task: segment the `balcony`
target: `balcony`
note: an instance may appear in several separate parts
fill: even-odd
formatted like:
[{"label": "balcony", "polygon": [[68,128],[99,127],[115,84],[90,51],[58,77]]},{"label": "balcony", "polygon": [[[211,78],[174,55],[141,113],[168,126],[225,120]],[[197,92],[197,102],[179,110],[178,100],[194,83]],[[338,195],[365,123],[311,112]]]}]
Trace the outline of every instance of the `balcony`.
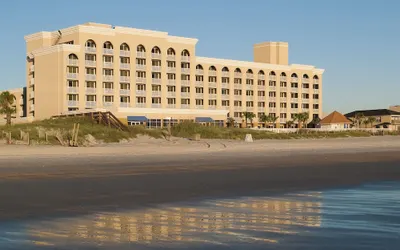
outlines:
[{"label": "balcony", "polygon": [[155,72],[161,72],[161,66],[152,66],[152,71]]},{"label": "balcony", "polygon": [[181,73],[188,74],[190,74],[190,68],[181,68]]},{"label": "balcony", "polygon": [[217,75],[217,71],[211,70],[210,70],[208,74],[210,76],[216,76]]},{"label": "balcony", "polygon": [[195,98],[198,99],[203,99],[204,97],[204,93],[195,93]]},{"label": "balcony", "polygon": [[242,96],[240,95],[234,95],[234,100],[241,101],[242,100]]},{"label": "balcony", "polygon": [[287,122],[287,118],[279,118],[280,123],[286,123]]},{"label": "balcony", "polygon": [[136,57],[139,58],[146,58],[146,53],[145,52],[137,51],[136,53]]},{"label": "balcony", "polygon": [[221,88],[228,89],[229,87],[229,83],[221,83]]},{"label": "balcony", "polygon": [[152,97],[161,97],[161,91],[152,91]]},{"label": "balcony", "polygon": [[298,98],[291,98],[291,102],[293,102],[297,103],[298,102]]},{"label": "balcony", "polygon": [[276,101],[276,97],[270,97],[268,98],[270,102],[275,102]]},{"label": "balcony", "polygon": [[243,109],[242,106],[234,106],[234,111],[239,111],[240,113]]},{"label": "balcony", "polygon": [[316,104],[320,103],[319,102],[319,99],[313,99],[313,103]]},{"label": "balcony", "polygon": [[296,83],[298,82],[298,78],[296,77],[291,77],[291,82]]},{"label": "balcony", "polygon": [[181,86],[190,86],[190,80],[181,80]]},{"label": "balcony", "polygon": [[110,88],[104,88],[103,90],[104,94],[109,94],[110,95],[114,94],[114,89]]},{"label": "balcony", "polygon": [[114,103],[112,102],[103,102],[103,107],[109,107],[113,106]]},{"label": "balcony", "polygon": [[265,75],[263,75],[259,74],[258,77],[259,80],[265,80]]},{"label": "balcony", "polygon": [[30,68],[29,66],[30,72],[34,72],[35,70],[35,65],[31,65]]},{"label": "balcony", "polygon": [[246,111],[249,112],[253,112],[255,107],[246,107]]},{"label": "balcony", "polygon": [[234,89],[242,89],[242,84],[234,84]]},{"label": "balcony", "polygon": [[258,96],[258,100],[261,101],[265,101],[266,97],[265,99],[265,96]]},{"label": "balcony", "polygon": [[203,87],[204,86],[204,82],[202,81],[196,81],[195,84],[196,87]]},{"label": "balcony", "polygon": [[157,53],[152,53],[151,56],[152,59],[157,59],[161,60],[161,54]]},{"label": "balcony", "polygon": [[253,86],[255,85],[247,84],[246,85],[246,89],[249,90],[253,90]]},{"label": "balcony", "polygon": [[249,79],[253,79],[254,77],[254,75],[250,73],[246,73],[246,78]]},{"label": "balcony", "polygon": [[291,113],[298,113],[298,108],[291,108]]},{"label": "balcony", "polygon": [[96,88],[86,88],[85,91],[86,94],[96,94]]},{"label": "balcony", "polygon": [[113,62],[103,62],[103,68],[113,68]]},{"label": "balcony", "polygon": [[113,55],[113,49],[104,48],[103,50],[103,54],[108,55]]},{"label": "balcony", "polygon": [[204,74],[204,70],[200,69],[196,69],[196,75],[203,75]]},{"label": "balcony", "polygon": [[96,75],[94,74],[86,74],[85,77],[86,80],[89,81],[96,81]]},{"label": "balcony", "polygon": [[68,59],[67,62],[68,65],[71,66],[78,66],[79,62],[78,60],[74,59]]},{"label": "balcony", "polygon": [[103,75],[103,81],[109,81],[107,82],[113,81],[114,76],[112,75]]},{"label": "balcony", "polygon": [[85,53],[96,53],[96,47],[85,47]]},{"label": "balcony", "polygon": [[144,90],[136,90],[136,96],[146,96],[146,91]]},{"label": "balcony", "polygon": [[167,67],[167,73],[175,73],[176,71],[176,67]]},{"label": "balcony", "polygon": [[268,89],[271,91],[276,91],[276,86],[268,86]]},{"label": "balcony", "polygon": [[176,104],[167,104],[167,108],[176,108]]},{"label": "balcony", "polygon": [[129,70],[131,65],[132,64],[126,63],[121,63],[120,66],[121,69],[125,69]]},{"label": "balcony", "polygon": [[266,86],[264,85],[257,85],[257,89],[260,90],[265,90],[266,88]]},{"label": "balcony", "polygon": [[208,109],[214,110],[218,107],[215,105],[210,105],[209,104]]},{"label": "balcony", "polygon": [[309,108],[302,108],[302,111],[305,112],[309,112]]},{"label": "balcony", "polygon": [[280,100],[282,102],[286,102],[287,101],[287,97],[281,97]]},{"label": "balcony", "polygon": [[70,107],[76,107],[80,104],[79,103],[78,101],[69,100],[71,101],[67,101],[67,106]]},{"label": "balcony", "polygon": [[137,83],[145,83],[146,82],[146,78],[144,77],[137,77],[136,80]]},{"label": "balcony", "polygon": [[319,94],[319,89],[313,89],[313,93],[315,94]]},{"label": "balcony", "polygon": [[222,100],[229,100],[229,95],[225,94],[222,94],[221,97]]},{"label": "balcony", "polygon": [[34,99],[35,95],[34,92],[30,92],[29,95],[29,99]]},{"label": "balcony", "polygon": [[95,108],[97,104],[96,105],[96,101],[86,101],[85,106],[87,108]]},{"label": "balcony", "polygon": [[181,61],[184,62],[190,62],[190,56],[181,56]]},{"label": "balcony", "polygon": [[175,55],[167,55],[167,61],[175,61],[176,59]]},{"label": "balcony", "polygon": [[221,74],[222,77],[229,77],[229,72],[223,71]]},{"label": "balcony", "polygon": [[136,64],[136,70],[145,71],[146,69],[146,65],[140,64]]},{"label": "balcony", "polygon": [[167,97],[176,97],[176,92],[167,92]]},{"label": "balcony", "polygon": [[181,109],[190,109],[190,105],[188,104],[181,104]]},{"label": "balcony", "polygon": [[75,94],[79,92],[79,91],[78,87],[67,87],[67,93],[71,94]]},{"label": "balcony", "polygon": [[254,99],[254,96],[251,95],[247,96],[246,94],[246,100],[251,101],[255,100]]},{"label": "balcony", "polygon": [[216,88],[217,87],[217,83],[215,82],[210,82],[208,83],[209,87]]},{"label": "balcony", "polygon": [[120,56],[123,57],[130,57],[131,54],[130,51],[122,50],[120,50]]},{"label": "balcony", "polygon": [[204,105],[196,105],[195,108],[198,109],[204,109]]},{"label": "balcony", "polygon": [[146,103],[136,103],[135,107],[136,105],[136,108],[145,108],[146,107]]},{"label": "balcony", "polygon": [[120,76],[120,82],[125,82],[129,83],[130,81],[130,76]]},{"label": "balcony", "polygon": [[152,78],[152,84],[161,84],[161,79],[159,78]]},{"label": "balcony", "polygon": [[271,106],[268,110],[269,113],[275,113],[276,112],[276,108],[271,108]]},{"label": "balcony", "polygon": [[161,108],[161,103],[152,103],[151,107],[154,108]]},{"label": "balcony", "polygon": [[319,84],[319,79],[313,79],[313,84]]},{"label": "balcony", "polygon": [[30,110],[31,112],[35,111],[35,108],[34,104],[31,104],[30,106]]},{"label": "balcony", "polygon": [[236,78],[242,78],[242,73],[236,72],[234,74],[235,79]]},{"label": "balcony", "polygon": [[277,77],[274,75],[270,75],[269,78],[270,81],[276,81]]},{"label": "balcony", "polygon": [[217,99],[217,94],[209,94],[209,99]]},{"label": "balcony", "polygon": [[313,109],[313,113],[319,114],[317,113],[319,113],[319,109]]},{"label": "balcony", "polygon": [[298,93],[298,88],[291,88],[291,92],[296,93]]},{"label": "balcony", "polygon": [[287,112],[287,108],[280,108],[280,112],[282,113],[286,113]]},{"label": "balcony", "polygon": [[120,105],[121,108],[128,108],[130,105],[130,103],[128,102],[121,102]]},{"label": "balcony", "polygon": [[280,79],[281,82],[286,82],[287,81],[287,77],[285,76],[281,76]]},{"label": "balcony", "polygon": [[184,98],[190,98],[190,92],[181,92],[181,97]]},{"label": "balcony", "polygon": [[280,90],[282,92],[287,92],[287,87],[281,87]]},{"label": "balcony", "polygon": [[265,107],[259,106],[258,107],[258,112],[265,112]]},{"label": "balcony", "polygon": [[77,80],[78,78],[78,73],[67,73],[67,78],[70,79]]},{"label": "balcony", "polygon": [[302,78],[302,82],[305,83],[309,83],[310,81],[310,79],[308,78]]},{"label": "balcony", "polygon": [[302,103],[309,103],[309,99],[302,99]]},{"label": "balcony", "polygon": [[130,90],[128,89],[120,89],[120,95],[127,96],[131,95],[130,94]]},{"label": "balcony", "polygon": [[89,60],[85,60],[85,66],[92,67],[96,67],[97,66],[97,62],[95,61]]},{"label": "balcony", "polygon": [[176,80],[170,79],[167,81],[167,85],[169,85],[172,86],[170,85],[175,86],[176,84]]}]

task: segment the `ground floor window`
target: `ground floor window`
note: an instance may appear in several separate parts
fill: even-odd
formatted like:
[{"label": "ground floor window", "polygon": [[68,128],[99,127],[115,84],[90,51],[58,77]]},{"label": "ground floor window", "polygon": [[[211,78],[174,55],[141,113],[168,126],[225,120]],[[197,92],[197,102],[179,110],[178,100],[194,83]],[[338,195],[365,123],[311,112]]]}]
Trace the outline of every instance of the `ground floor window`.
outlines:
[{"label": "ground floor window", "polygon": [[163,127],[165,127],[165,128],[169,126],[170,123],[171,126],[172,127],[177,124],[178,124],[178,120],[177,119],[173,119],[169,120],[168,119],[164,119],[163,122]]},{"label": "ground floor window", "polygon": [[147,123],[147,128],[161,128],[161,119],[149,119]]},{"label": "ground floor window", "polygon": [[146,123],[143,121],[128,121],[128,125],[131,126],[143,125]]}]

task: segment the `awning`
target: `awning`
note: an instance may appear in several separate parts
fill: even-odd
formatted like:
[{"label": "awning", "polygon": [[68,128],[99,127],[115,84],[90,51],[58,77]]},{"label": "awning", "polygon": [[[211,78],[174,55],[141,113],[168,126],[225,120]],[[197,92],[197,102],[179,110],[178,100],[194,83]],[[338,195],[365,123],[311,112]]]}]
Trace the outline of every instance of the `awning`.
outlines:
[{"label": "awning", "polygon": [[128,116],[127,118],[128,122],[133,122],[131,121],[140,122],[147,122],[147,120],[148,120],[146,116]]},{"label": "awning", "polygon": [[210,117],[196,117],[195,120],[195,122],[200,123],[210,123],[215,121]]}]

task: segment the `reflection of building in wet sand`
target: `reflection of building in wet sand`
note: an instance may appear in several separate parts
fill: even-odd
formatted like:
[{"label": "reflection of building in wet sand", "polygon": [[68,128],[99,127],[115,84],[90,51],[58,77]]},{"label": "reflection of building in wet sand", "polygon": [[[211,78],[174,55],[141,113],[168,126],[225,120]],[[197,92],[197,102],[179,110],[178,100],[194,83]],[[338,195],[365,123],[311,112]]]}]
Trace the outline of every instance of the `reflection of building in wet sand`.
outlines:
[{"label": "reflection of building in wet sand", "polygon": [[[81,238],[101,242],[134,242],[147,243],[161,241],[198,241],[202,234],[212,233],[216,235],[231,235],[239,230],[281,233],[296,233],[296,226],[319,227],[321,222],[320,210],[321,202],[312,202],[308,199],[284,200],[260,199],[225,200],[201,204],[202,205],[195,208],[178,208],[150,209],[140,212],[122,212],[117,214],[105,213],[99,214],[93,217],[89,217],[66,220],[55,221],[42,224],[40,228],[34,227],[29,231],[31,235],[50,242],[56,238],[60,237],[72,240]],[[319,197],[313,196],[313,201]]]}]

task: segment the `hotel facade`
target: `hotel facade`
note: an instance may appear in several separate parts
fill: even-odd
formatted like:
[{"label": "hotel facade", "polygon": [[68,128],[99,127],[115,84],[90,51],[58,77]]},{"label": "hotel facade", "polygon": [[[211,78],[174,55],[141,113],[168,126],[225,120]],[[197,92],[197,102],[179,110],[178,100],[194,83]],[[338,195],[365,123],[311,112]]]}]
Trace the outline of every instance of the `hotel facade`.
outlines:
[{"label": "hotel facade", "polygon": [[254,62],[229,60],[196,56],[197,39],[171,36],[164,32],[144,30],[93,23],[87,23],[52,32],[39,32],[25,37],[27,54],[26,70],[27,82],[25,101],[25,111],[30,120],[41,120],[56,115],[95,110],[107,110],[112,112],[119,118],[132,124],[139,123],[144,116],[151,127],[162,126],[167,119],[176,122],[184,120],[211,120],[221,125],[226,122],[227,117],[233,117],[238,124],[243,124],[243,112],[252,112],[257,115],[255,124],[261,114],[269,114],[279,117],[277,124],[282,126],[298,112],[310,112],[310,119],[322,116],[322,75],[324,70],[308,65],[288,64],[288,44],[284,42],[267,42],[254,45]]}]

